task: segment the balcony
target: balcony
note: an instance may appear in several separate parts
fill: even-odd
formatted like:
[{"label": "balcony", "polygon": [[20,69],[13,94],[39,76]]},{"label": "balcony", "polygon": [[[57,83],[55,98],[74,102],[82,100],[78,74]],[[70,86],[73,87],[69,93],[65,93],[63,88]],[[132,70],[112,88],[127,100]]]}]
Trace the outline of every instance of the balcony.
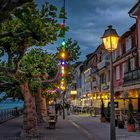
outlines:
[{"label": "balcony", "polygon": [[124,74],[124,81],[123,86],[127,86],[131,85],[140,84],[140,69],[138,69],[136,70],[130,71]]},{"label": "balcony", "polygon": [[105,60],[101,61],[101,62],[97,64],[97,68],[100,69],[101,69],[106,66],[110,64],[110,60]]}]

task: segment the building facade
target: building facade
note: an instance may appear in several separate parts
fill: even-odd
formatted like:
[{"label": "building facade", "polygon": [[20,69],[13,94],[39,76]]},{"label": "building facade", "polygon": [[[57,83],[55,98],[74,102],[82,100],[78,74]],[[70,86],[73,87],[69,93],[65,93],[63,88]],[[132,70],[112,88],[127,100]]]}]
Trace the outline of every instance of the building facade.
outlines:
[{"label": "building facade", "polygon": [[[129,12],[130,17],[135,17],[136,19],[136,24],[132,25],[129,29],[129,30],[122,34],[120,37],[117,50],[116,49],[113,53],[113,57],[114,83],[114,89],[115,95],[114,100],[118,105],[115,109],[121,110],[128,107],[127,106],[128,101],[131,97],[134,107],[134,109],[139,111],[140,113],[140,3],[138,0],[138,2]],[[87,59],[80,65],[78,73],[77,82],[75,83],[80,83],[80,87],[79,85],[77,89],[78,93],[78,100],[80,101],[80,105],[83,106],[93,106],[97,108],[100,108],[101,102],[101,100],[104,100],[105,106],[107,107],[110,101],[110,55],[104,48],[103,44],[100,44],[94,52],[88,55],[87,54]]]}]

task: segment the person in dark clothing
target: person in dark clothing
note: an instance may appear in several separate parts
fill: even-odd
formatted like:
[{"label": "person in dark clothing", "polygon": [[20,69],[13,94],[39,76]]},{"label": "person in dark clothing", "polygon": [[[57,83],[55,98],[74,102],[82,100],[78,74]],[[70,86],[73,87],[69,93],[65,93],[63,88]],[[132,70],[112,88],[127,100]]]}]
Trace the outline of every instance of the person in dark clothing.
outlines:
[{"label": "person in dark clothing", "polygon": [[58,113],[58,109],[59,111],[60,106],[57,102],[55,105],[55,113],[57,116]]},{"label": "person in dark clothing", "polygon": [[70,109],[70,104],[69,103],[65,103],[65,107],[67,110],[67,115],[70,115],[70,111],[69,113]]}]

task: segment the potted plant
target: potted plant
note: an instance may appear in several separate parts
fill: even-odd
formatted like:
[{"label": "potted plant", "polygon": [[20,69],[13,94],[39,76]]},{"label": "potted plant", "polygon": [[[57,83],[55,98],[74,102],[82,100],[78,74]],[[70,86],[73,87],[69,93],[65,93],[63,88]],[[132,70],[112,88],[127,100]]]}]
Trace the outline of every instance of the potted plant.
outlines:
[{"label": "potted plant", "polygon": [[100,117],[101,122],[106,122],[105,114],[104,109],[105,111],[104,107],[104,103],[102,98],[101,103],[101,119]]},{"label": "potted plant", "polygon": [[133,100],[129,99],[128,107],[127,120],[128,125],[127,126],[128,132],[134,132],[135,130],[135,121],[133,117],[133,110],[134,112],[133,107],[132,101]]}]

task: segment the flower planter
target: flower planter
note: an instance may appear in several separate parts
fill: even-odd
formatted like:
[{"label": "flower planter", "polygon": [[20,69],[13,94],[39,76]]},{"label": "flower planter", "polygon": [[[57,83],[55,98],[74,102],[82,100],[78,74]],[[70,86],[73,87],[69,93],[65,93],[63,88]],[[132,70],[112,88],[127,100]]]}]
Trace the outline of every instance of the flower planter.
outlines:
[{"label": "flower planter", "polygon": [[136,131],[135,126],[134,124],[128,124],[127,128],[128,130],[128,132],[135,132]]}]

